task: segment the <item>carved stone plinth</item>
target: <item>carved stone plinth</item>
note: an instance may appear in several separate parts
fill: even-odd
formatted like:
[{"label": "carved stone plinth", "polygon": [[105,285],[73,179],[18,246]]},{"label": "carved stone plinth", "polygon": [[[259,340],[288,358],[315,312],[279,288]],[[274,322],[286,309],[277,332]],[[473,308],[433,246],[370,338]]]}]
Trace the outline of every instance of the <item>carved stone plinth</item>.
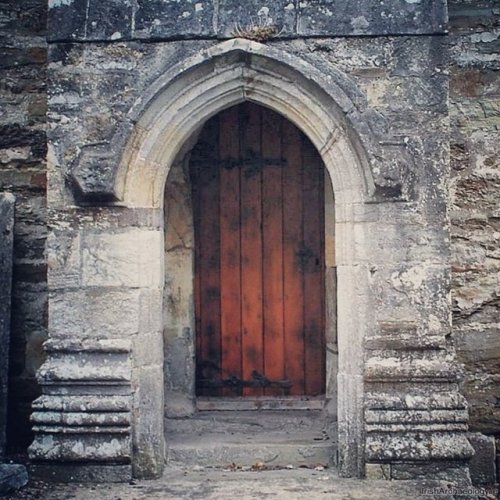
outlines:
[{"label": "carved stone plinth", "polygon": [[47,475],[58,480],[65,475],[57,472],[58,465],[65,469],[70,463],[73,467],[70,475],[76,480],[97,479],[102,472],[98,466],[106,466],[106,470],[113,470],[112,466],[118,466],[111,475],[105,474],[106,478],[117,475],[116,480],[124,481],[131,477],[131,379],[130,342],[118,339],[98,341],[48,341],[45,347],[49,356],[38,375],[44,394],[33,403],[32,421],[35,438],[29,450],[31,459],[35,465],[33,471],[38,475]]},{"label": "carved stone plinth", "polygon": [[365,366],[365,382],[366,476],[391,479],[431,478],[453,480],[458,483],[469,484],[470,480],[467,464],[474,452],[467,439],[468,423],[468,413],[466,399],[458,393],[458,382],[460,374],[454,361],[453,352],[446,346],[445,337],[427,335],[419,330],[415,324],[388,323],[379,325],[379,335],[365,340],[368,359]]}]

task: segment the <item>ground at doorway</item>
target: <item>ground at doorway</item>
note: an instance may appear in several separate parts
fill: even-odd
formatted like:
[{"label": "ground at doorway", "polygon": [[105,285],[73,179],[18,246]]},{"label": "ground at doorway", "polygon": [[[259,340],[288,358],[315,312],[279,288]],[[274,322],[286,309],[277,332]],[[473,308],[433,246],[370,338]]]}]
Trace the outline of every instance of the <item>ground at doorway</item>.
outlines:
[{"label": "ground at doorway", "polygon": [[337,426],[335,421],[322,410],[286,410],[280,411],[268,410],[256,411],[199,411],[188,419],[166,419],[167,441],[168,445],[167,460],[170,465],[189,468],[194,466],[215,467],[233,463],[249,467],[261,462],[265,467],[280,468],[292,465],[296,468],[303,466],[313,468],[319,465],[326,466],[334,465],[337,453]]},{"label": "ground at doorway", "polygon": [[452,495],[446,494],[447,482],[429,481],[364,481],[352,479],[339,478],[335,470],[294,469],[272,470],[252,470],[212,469],[195,467],[188,469],[168,469],[161,479],[152,481],[135,481],[131,484],[51,484],[40,482],[32,482],[24,489],[5,498],[15,500],[97,500],[171,500],[191,499],[214,500],[259,500],[263,499],[310,500],[322,499],[335,500],[375,500],[428,499],[437,498],[441,500],[452,499]]}]

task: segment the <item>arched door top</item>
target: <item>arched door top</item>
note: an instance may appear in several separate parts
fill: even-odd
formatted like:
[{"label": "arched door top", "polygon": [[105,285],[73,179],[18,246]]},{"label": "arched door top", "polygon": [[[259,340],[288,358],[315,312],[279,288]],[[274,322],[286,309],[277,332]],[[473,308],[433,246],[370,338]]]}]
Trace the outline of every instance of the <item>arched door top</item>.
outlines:
[{"label": "arched door top", "polygon": [[208,119],[221,110],[247,100],[266,106],[283,115],[303,131],[319,151],[330,174],[338,203],[355,203],[388,199],[411,199],[412,170],[407,152],[409,138],[390,136],[384,118],[367,106],[366,99],[351,79],[333,67],[322,68],[320,62],[312,62],[273,47],[242,39],[233,39],[211,47],[168,69],[146,91],[130,110],[126,120],[118,128],[110,144],[93,146],[85,149],[72,172],[76,195],[85,200],[120,201],[132,207],[155,207],[161,205],[168,167],[190,137]]}]

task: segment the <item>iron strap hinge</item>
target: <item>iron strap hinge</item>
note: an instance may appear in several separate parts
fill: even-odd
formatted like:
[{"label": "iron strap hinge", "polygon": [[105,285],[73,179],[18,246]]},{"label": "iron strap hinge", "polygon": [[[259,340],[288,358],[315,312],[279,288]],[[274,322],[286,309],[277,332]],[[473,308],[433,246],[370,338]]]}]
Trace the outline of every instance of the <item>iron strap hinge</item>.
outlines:
[{"label": "iron strap hinge", "polygon": [[225,379],[200,379],[197,384],[201,387],[209,387],[213,388],[228,387],[238,388],[245,387],[261,388],[272,387],[276,387],[288,389],[292,387],[292,383],[289,379],[281,380],[271,380],[266,377],[255,370],[252,371],[252,380],[245,380],[233,375]]}]

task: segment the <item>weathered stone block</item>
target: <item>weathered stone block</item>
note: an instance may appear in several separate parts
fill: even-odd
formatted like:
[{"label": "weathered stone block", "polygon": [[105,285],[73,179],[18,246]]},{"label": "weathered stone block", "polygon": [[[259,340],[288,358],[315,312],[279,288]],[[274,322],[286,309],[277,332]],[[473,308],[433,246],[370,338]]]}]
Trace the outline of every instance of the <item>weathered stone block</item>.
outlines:
[{"label": "weathered stone block", "polygon": [[127,482],[132,479],[132,474],[131,465],[121,465],[115,464],[111,465],[71,464],[54,464],[46,465],[40,464],[30,465],[30,473],[33,478],[39,479],[45,481],[51,481],[63,483],[83,482],[86,483],[118,483]]},{"label": "weathered stone block", "polygon": [[48,27],[48,37],[49,41],[69,41],[82,39],[86,33],[87,8],[88,0],[76,0],[69,2],[62,0],[49,0]]},{"label": "weathered stone block", "polygon": [[117,40],[130,38],[132,31],[132,22],[134,3],[132,0],[107,0],[105,3],[100,0],[89,0],[88,5],[86,24],[86,38],[90,40]]},{"label": "weathered stone block", "polygon": [[140,293],[139,329],[140,335],[159,332],[164,328],[162,309],[163,299],[162,290],[155,288],[150,289],[142,289]]},{"label": "weathered stone block", "polygon": [[413,410],[424,410],[428,411],[433,410],[453,409],[461,411],[467,409],[467,403],[464,397],[460,394],[456,392],[449,392],[441,393],[433,391],[424,390],[419,393],[412,391],[397,391],[392,387],[388,387],[385,391],[375,392],[368,391],[365,395],[365,401],[366,407],[370,409],[389,410],[404,410],[408,409]]},{"label": "weathered stone block", "polygon": [[136,368],[133,375],[135,388],[133,419],[133,426],[135,430],[133,434],[133,443],[134,455],[133,466],[134,476],[140,478],[151,478],[161,476],[164,464],[164,420],[163,416],[164,408],[164,390],[162,365],[144,368]]},{"label": "weathered stone block", "polygon": [[82,243],[82,285],[87,286],[114,286],[137,287],[154,287],[161,288],[163,280],[163,274],[158,272],[157,264],[162,261],[161,253],[163,234],[157,231],[137,230],[112,234],[104,233],[90,233],[83,236]]},{"label": "weathered stone block", "polygon": [[46,17],[47,2],[38,0],[26,0],[21,3],[17,2],[4,1],[0,4],[0,8],[2,19],[1,25],[3,30],[12,32],[19,36],[29,36],[38,35],[43,36],[46,31],[45,21]]},{"label": "weathered stone block", "polygon": [[14,211],[15,199],[12,194],[2,193],[0,197],[0,307],[0,458],[4,455],[5,451],[6,432],[8,376],[9,356],[9,347],[11,324],[12,269],[13,259],[14,221]]},{"label": "weathered stone block", "polygon": [[182,2],[170,0],[139,1],[135,17],[131,0],[115,0],[107,2],[77,0],[71,3],[54,0],[49,3],[49,27],[50,39],[59,41],[82,40],[105,40],[124,39],[131,36],[131,28],[135,25],[133,36],[141,38],[184,38],[200,36],[230,36],[235,25],[256,26],[265,26],[267,22],[277,26],[281,35],[340,36],[351,35],[431,34],[444,32],[447,19],[446,4],[445,0],[427,0],[399,2],[394,0],[374,4],[368,0],[354,3],[346,1],[312,0],[298,2],[293,0],[281,0],[270,3],[263,0],[254,0],[250,2],[238,2],[234,0],[223,0],[216,2],[205,0],[189,0]]},{"label": "weathered stone block", "polygon": [[193,388],[194,356],[194,341],[191,335],[171,337],[165,339],[165,381],[168,388],[175,391],[185,391],[188,395]]},{"label": "weathered stone block", "polygon": [[420,462],[394,463],[391,468],[391,478],[397,480],[433,479],[438,480],[446,480],[452,482],[456,485],[470,485],[470,478],[467,466],[464,462],[457,462],[444,460],[430,463]]},{"label": "weathered stone block", "polygon": [[37,411],[62,412],[85,412],[94,413],[99,412],[112,413],[129,412],[131,408],[131,396],[109,395],[44,395],[36,399],[33,404],[33,408]]},{"label": "weathered stone block", "polygon": [[47,247],[48,280],[50,283],[51,289],[68,288],[80,286],[81,278],[80,259],[81,261],[80,238],[79,233],[60,231],[55,230],[49,233],[47,237]]},{"label": "weathered stone block", "polygon": [[92,288],[91,289],[67,290],[63,293],[59,292],[53,292],[49,304],[49,324],[52,338],[64,338],[68,337],[81,338],[89,337],[100,338],[125,338],[139,332],[140,290],[115,290]]},{"label": "weathered stone block", "polygon": [[162,328],[164,340],[164,373],[165,387],[168,393],[165,399],[165,411],[167,416],[178,417],[189,416],[194,410],[194,339],[193,284],[194,234],[192,213],[191,190],[188,173],[183,167],[183,162],[178,162],[172,166],[165,189],[165,268],[164,300],[162,305],[164,321]]},{"label": "weathered stone block", "polygon": [[[10,123],[5,125],[0,126],[0,149],[26,147],[30,147],[28,160],[41,159],[46,152],[47,147],[46,142],[45,133],[42,131]],[[20,160],[19,156],[27,153],[26,149],[24,153],[18,150],[17,153],[10,153],[16,155]],[[20,60],[18,64],[29,64],[33,61]],[[3,155],[8,154],[4,152]]]},{"label": "weathered stone block", "polygon": [[185,38],[215,35],[213,19],[214,13],[214,6],[212,0],[188,0],[180,2],[173,0],[138,0],[138,8],[135,19],[134,37],[143,38]]},{"label": "weathered stone block", "polygon": [[389,480],[391,479],[391,465],[389,464],[365,463],[365,478],[369,480],[378,480],[382,479]]},{"label": "weathered stone block", "polygon": [[496,473],[496,449],[494,436],[487,436],[480,433],[470,433],[468,436],[469,441],[474,449],[474,455],[469,463],[471,479],[474,485],[493,485],[497,482]]},{"label": "weathered stone block", "polygon": [[372,432],[367,435],[366,442],[366,455],[368,461],[396,461],[429,462],[449,459],[466,461],[472,456],[473,450],[465,436],[465,432],[408,432],[403,428],[398,432],[390,433]]},{"label": "weathered stone block", "polygon": [[95,40],[117,40],[130,38],[132,30],[133,4],[132,0],[112,0],[105,2],[94,0],[75,0],[70,2],[62,0],[51,0],[49,4],[48,29],[48,37],[50,41]]},{"label": "weathered stone block", "polygon": [[49,434],[49,433],[36,437],[29,450],[31,459],[35,462],[53,461],[58,462],[88,462],[96,461],[101,462],[124,463],[129,463],[131,455],[130,437],[126,434],[104,433],[92,433],[87,431],[79,434],[55,433]]},{"label": "weathered stone block", "polygon": [[12,492],[26,485],[28,481],[28,474],[25,466],[16,464],[0,464],[0,496],[2,496]]},{"label": "weathered stone block", "polygon": [[391,381],[395,382],[414,381],[418,380],[424,382],[440,381],[445,382],[458,380],[460,374],[458,366],[448,356],[448,360],[440,351],[414,351],[409,352],[399,351],[380,352],[374,351],[372,356],[366,361],[365,368],[365,380],[373,382]]},{"label": "weathered stone block", "polygon": [[298,23],[298,35],[330,36],[349,35],[380,35],[403,34],[424,34],[445,33],[447,18],[446,2],[442,0],[404,1],[392,0],[381,2],[362,1],[354,2],[347,0],[340,1],[336,0],[308,0],[299,2]]},{"label": "weathered stone block", "polygon": [[454,31],[466,30],[469,31],[479,26],[486,28],[493,28],[495,22],[494,9],[491,8],[496,0],[489,2],[476,2],[472,3],[465,0],[454,0],[449,2],[449,13],[450,25]]},{"label": "weathered stone block", "polygon": [[97,385],[103,384],[116,383],[120,385],[127,385],[130,380],[130,368],[127,354],[87,353],[82,352],[78,353],[75,352],[70,354],[51,355],[38,372],[39,378],[46,382],[56,384],[60,382],[67,382],[71,381],[77,384],[81,382],[89,384],[93,383]]}]

